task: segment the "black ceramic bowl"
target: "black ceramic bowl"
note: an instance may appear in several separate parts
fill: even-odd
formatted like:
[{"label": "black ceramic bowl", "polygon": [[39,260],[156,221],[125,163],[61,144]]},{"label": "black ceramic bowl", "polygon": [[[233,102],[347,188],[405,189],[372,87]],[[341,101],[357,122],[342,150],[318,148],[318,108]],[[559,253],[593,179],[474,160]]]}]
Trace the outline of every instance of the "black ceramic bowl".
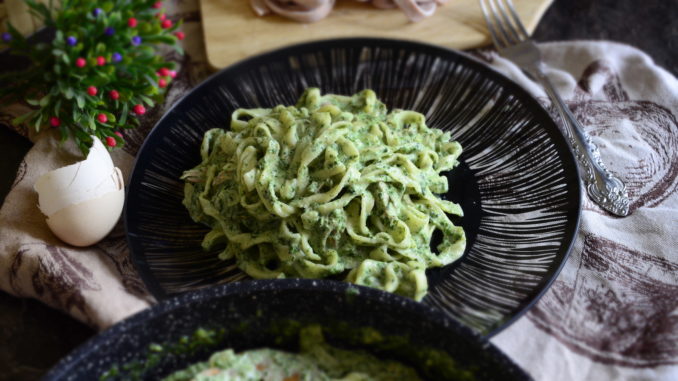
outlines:
[{"label": "black ceramic bowl", "polygon": [[[225,348],[240,350],[262,347],[294,348],[295,327],[316,323],[322,325],[328,340],[335,345],[369,350],[381,358],[392,358],[415,367],[425,379],[440,381],[458,379],[450,376],[441,376],[452,369],[474,375],[463,380],[530,380],[528,376],[492,345],[481,337],[438,311],[423,304],[380,291],[352,285],[343,282],[302,280],[279,280],[275,281],[247,281],[206,288],[163,301],[152,308],[131,317],[93,338],[65,358],[45,376],[44,380],[97,380],[112,369],[117,367],[119,374],[106,379],[133,379],[135,371],[141,380],[156,380],[192,363],[206,359],[212,352]],[[181,344],[181,338],[193,335],[198,328],[222,332],[216,343],[197,345],[189,350],[190,344]],[[381,338],[367,344],[359,338],[365,330],[376,330]],[[182,347],[176,355],[150,351],[149,346],[153,343],[173,350]],[[445,359],[438,363],[435,358]]]},{"label": "black ceramic bowl", "polygon": [[446,131],[464,147],[459,166],[447,174],[451,188],[443,197],[461,205],[465,215],[457,222],[466,231],[467,245],[464,256],[450,265],[428,271],[429,291],[422,303],[435,307],[475,330],[487,335],[496,333],[522,314],[545,292],[565,262],[577,231],[581,198],[576,162],[565,138],[549,115],[534,98],[518,85],[468,55],[436,46],[396,40],[357,38],[322,41],[291,46],[244,60],[215,74],[182,98],[163,117],[149,134],[139,152],[128,187],[124,217],[131,257],[148,290],[158,299],[218,284],[238,281],[246,277],[233,259],[226,261],[217,258],[222,246],[205,253],[200,244],[209,227],[194,222],[182,204],[184,183],[180,178],[183,172],[200,163],[199,150],[205,131],[211,128],[228,128],[232,111],[238,108],[272,107],[279,104],[293,105],[306,87],[319,87],[324,93],[353,94],[365,88],[373,89],[387,107],[415,110],[425,114],[428,126]]}]

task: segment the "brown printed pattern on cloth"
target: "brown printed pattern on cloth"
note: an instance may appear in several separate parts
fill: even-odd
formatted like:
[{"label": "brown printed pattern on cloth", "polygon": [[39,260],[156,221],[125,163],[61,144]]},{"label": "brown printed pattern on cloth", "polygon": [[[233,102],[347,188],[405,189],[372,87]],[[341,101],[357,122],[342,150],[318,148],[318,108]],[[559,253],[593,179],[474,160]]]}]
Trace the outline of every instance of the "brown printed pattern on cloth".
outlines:
[{"label": "brown printed pattern on cloth", "polygon": [[623,88],[620,77],[609,62],[605,60],[597,60],[588,65],[582,74],[580,79],[577,84],[571,102],[576,103],[590,100],[597,92],[601,92],[609,102],[625,102],[630,100],[627,93]]},{"label": "brown printed pattern on cloth", "polygon": [[20,279],[19,272],[21,268],[23,263],[24,255],[29,249],[21,247],[12,258],[10,267],[9,267],[7,276],[9,281],[9,284],[12,290],[16,295],[21,296],[23,295],[23,289],[20,283]]},{"label": "brown printed pattern on cloth", "polygon": [[24,158],[19,165],[18,169],[17,170],[16,176],[10,189],[14,189],[24,178],[26,174],[27,170],[27,164]]},{"label": "brown printed pattern on cloth", "polygon": [[102,255],[110,259],[113,263],[117,272],[121,275],[121,280],[124,290],[136,296],[149,302],[153,302],[145,286],[138,275],[129,253],[122,222],[121,220],[112,232],[102,241],[98,243],[95,247]]},{"label": "brown printed pattern on cloth", "polygon": [[[591,128],[587,130],[598,143],[602,151],[607,143],[626,145],[637,155],[620,157],[611,154],[609,150],[605,151],[608,155],[605,160],[608,164],[625,182],[631,202],[630,207],[631,213],[641,207],[653,207],[659,204],[678,189],[678,158],[675,154],[678,150],[678,123],[670,111],[652,102],[639,101],[611,103],[589,102],[571,106],[574,114],[584,123]],[[604,212],[587,200],[583,208],[603,214]]]},{"label": "brown printed pattern on cloth", "polygon": [[574,284],[569,285],[559,280],[554,283],[551,289],[529,313],[528,317],[536,326],[555,337],[566,346],[575,352],[603,363],[633,367],[652,367],[678,364],[678,316],[674,312],[678,307],[678,264],[663,258],[629,248],[599,236],[587,234],[584,239],[584,245]]},{"label": "brown printed pattern on cloth", "polygon": [[[87,320],[87,324],[95,324],[86,313],[86,304],[82,291],[101,291],[101,286],[95,281],[92,271],[82,264],[77,259],[61,248],[41,243],[23,244],[17,252],[10,267],[10,280],[13,290],[18,291],[22,289],[19,278],[28,279],[27,274],[21,274],[22,271],[29,271],[31,283],[37,297],[41,300],[62,310],[69,312],[78,309]],[[22,264],[30,262],[23,259],[27,255],[35,256],[37,260],[37,266],[30,269],[22,269]]]},{"label": "brown printed pattern on cloth", "polygon": [[[678,122],[670,110],[655,103],[647,101],[631,101],[622,87],[620,77],[605,60],[600,60],[592,63],[585,69],[574,93],[573,100],[567,102],[573,113],[599,147],[605,164],[625,182],[631,202],[630,207],[631,213],[641,207],[653,207],[659,204],[678,189],[678,158],[675,154],[678,150]],[[583,209],[607,215],[602,209],[585,197]],[[605,149],[609,147],[629,148],[617,150]],[[549,111],[555,116],[556,112],[552,106]],[[631,152],[636,156],[629,156],[627,152]]]}]

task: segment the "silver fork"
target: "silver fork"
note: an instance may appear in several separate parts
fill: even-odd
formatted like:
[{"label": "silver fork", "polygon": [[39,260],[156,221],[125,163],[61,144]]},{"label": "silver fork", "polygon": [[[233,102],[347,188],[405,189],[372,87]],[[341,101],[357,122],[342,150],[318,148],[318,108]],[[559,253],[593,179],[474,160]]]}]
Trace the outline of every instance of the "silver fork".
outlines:
[{"label": "silver fork", "polygon": [[562,118],[573,150],[578,160],[580,173],[583,179],[589,197],[604,209],[613,214],[626,217],[629,213],[629,200],[624,183],[606,168],[601,159],[599,150],[558,94],[553,85],[543,71],[544,64],[539,50],[528,34],[517,14],[511,0],[479,0],[492,40],[499,53],[518,65],[529,75],[542,84]]}]

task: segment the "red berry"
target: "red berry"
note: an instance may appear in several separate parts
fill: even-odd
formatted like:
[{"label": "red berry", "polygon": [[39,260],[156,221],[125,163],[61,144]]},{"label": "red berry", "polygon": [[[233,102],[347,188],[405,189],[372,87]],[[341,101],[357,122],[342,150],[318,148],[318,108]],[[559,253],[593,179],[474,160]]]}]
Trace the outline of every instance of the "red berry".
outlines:
[{"label": "red berry", "polygon": [[166,77],[170,75],[170,70],[167,68],[163,67],[158,70],[157,74],[162,77]]},{"label": "red berry", "polygon": [[84,58],[80,57],[76,59],[75,64],[77,67],[81,68],[85,66],[86,64],[86,60]]},{"label": "red berry", "polygon": [[176,36],[178,40],[184,40],[185,37],[185,33],[181,31],[177,31],[175,34],[175,36]]},{"label": "red berry", "polygon": [[118,136],[122,139],[124,138],[122,133],[118,131],[115,131],[114,134]]},{"label": "red berry", "polygon": [[166,79],[162,78],[161,77],[158,81],[158,86],[161,88],[165,88],[167,86],[167,82]]},{"label": "red berry", "polygon": [[133,112],[138,115],[141,115],[145,114],[146,110],[144,106],[142,104],[138,104],[133,107]]},{"label": "red berry", "polygon": [[51,117],[49,121],[51,126],[56,127],[58,127],[60,125],[60,121],[59,118],[55,117]]},{"label": "red berry", "polygon": [[167,19],[161,22],[161,27],[164,29],[171,28],[173,24],[171,20]]},{"label": "red berry", "polygon": [[162,1],[156,1],[158,2],[154,3],[152,7],[156,9],[158,9],[162,7]]},{"label": "red berry", "polygon": [[102,113],[101,113],[97,115],[97,118],[100,123],[106,123],[108,120],[106,115]]},{"label": "red berry", "polygon": [[157,16],[160,21],[162,21],[166,20],[166,14],[164,13],[159,13]]},{"label": "red berry", "polygon": [[137,19],[132,17],[128,19],[128,26],[131,28],[135,28],[137,25],[138,24]]},{"label": "red berry", "polygon": [[93,86],[89,86],[87,89],[87,93],[92,96],[98,95],[97,94],[98,91],[97,88]]},{"label": "red berry", "polygon": [[169,76],[172,78],[176,78],[177,74],[177,72],[173,70],[172,69],[169,73]]},{"label": "red berry", "polygon": [[107,137],[106,138],[106,144],[110,147],[114,147],[118,144],[117,143],[114,137],[109,136]]},{"label": "red berry", "polygon": [[96,59],[97,65],[101,66],[105,65],[106,61],[106,59],[102,56],[98,56]]},{"label": "red berry", "polygon": [[120,99],[119,98],[120,96],[118,91],[114,90],[111,90],[109,93],[110,98],[114,100]]}]

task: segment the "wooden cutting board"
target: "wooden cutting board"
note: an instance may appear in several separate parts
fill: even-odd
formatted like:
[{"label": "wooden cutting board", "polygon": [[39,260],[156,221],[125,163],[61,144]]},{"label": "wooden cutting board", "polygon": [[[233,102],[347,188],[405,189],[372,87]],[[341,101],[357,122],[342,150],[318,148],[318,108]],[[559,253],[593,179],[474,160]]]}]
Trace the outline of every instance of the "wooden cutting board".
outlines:
[{"label": "wooden cutting board", "polygon": [[[385,37],[420,41],[460,49],[482,46],[490,43],[485,22],[482,15],[478,0],[451,0],[437,10],[435,15],[417,23],[411,23],[399,9],[376,9],[368,4],[360,3],[350,0],[337,0],[337,5],[328,18],[312,24],[304,24],[285,19],[276,15],[256,16],[250,7],[250,0],[200,0],[206,49],[209,63],[215,68],[222,68],[246,57],[288,45],[315,40],[344,37]],[[532,32],[541,17],[553,0],[512,0],[527,29]]]}]

